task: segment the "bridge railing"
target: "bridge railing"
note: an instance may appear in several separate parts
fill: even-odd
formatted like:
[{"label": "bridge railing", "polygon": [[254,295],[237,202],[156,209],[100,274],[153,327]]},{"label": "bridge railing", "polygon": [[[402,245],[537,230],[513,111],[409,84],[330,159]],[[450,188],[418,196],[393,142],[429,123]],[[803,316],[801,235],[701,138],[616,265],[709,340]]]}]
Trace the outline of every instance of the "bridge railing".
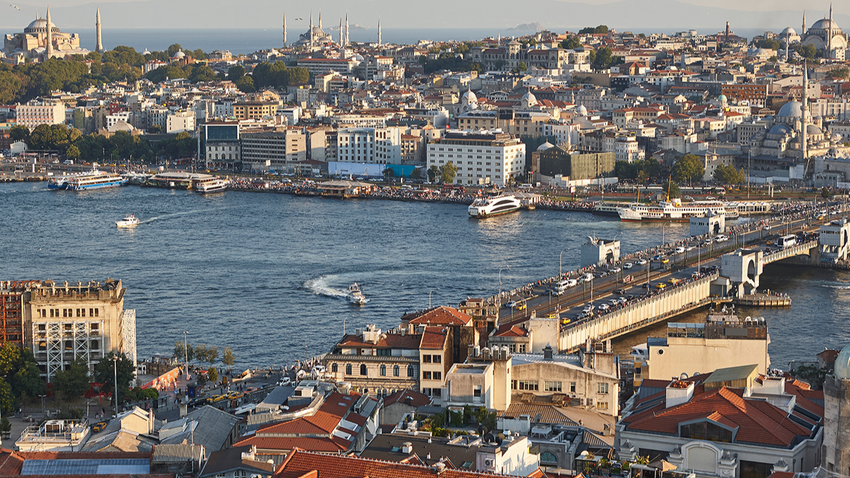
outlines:
[{"label": "bridge railing", "polygon": [[762,263],[767,264],[790,257],[805,253],[818,246],[818,241],[814,240],[805,243],[799,244],[773,252],[771,254],[763,256]]}]

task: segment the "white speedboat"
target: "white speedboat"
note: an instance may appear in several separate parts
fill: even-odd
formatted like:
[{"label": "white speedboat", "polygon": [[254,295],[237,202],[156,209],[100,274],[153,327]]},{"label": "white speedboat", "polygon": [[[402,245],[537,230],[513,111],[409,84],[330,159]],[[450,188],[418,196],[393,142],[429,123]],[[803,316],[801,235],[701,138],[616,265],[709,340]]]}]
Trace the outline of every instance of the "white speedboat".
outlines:
[{"label": "white speedboat", "polygon": [[350,285],[346,294],[346,298],[353,304],[358,305],[365,305],[366,299],[361,290],[359,285],[355,282]]},{"label": "white speedboat", "polygon": [[516,196],[509,194],[476,199],[468,208],[469,215],[476,218],[484,218],[496,216],[518,211],[521,207],[521,202]]},{"label": "white speedboat", "polygon": [[140,222],[138,218],[136,218],[132,213],[120,221],[116,221],[116,226],[119,228],[126,228],[133,227],[137,226]]}]

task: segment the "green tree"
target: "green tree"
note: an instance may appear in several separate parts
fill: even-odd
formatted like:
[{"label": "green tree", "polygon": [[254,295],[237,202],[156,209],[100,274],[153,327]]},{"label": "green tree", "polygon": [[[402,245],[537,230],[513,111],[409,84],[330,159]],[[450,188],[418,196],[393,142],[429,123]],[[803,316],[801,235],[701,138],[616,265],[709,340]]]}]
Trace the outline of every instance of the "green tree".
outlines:
[{"label": "green tree", "polygon": [[577,36],[570,36],[560,43],[560,48],[568,50],[574,50],[581,47],[583,45],[580,41]]},{"label": "green tree", "polygon": [[20,365],[21,361],[21,349],[12,343],[7,341],[0,349],[0,376],[7,376],[11,373],[14,373]]},{"label": "green tree", "polygon": [[[117,373],[118,392],[117,403],[124,403],[128,392],[128,387],[134,376],[134,369],[132,361],[123,354],[117,354],[110,352],[95,365],[94,370],[94,380],[103,384],[104,390],[112,391],[115,390],[115,376]],[[117,356],[117,363],[113,363],[113,358]]]},{"label": "green tree", "polygon": [[449,184],[453,183],[457,173],[457,168],[451,160],[444,165],[439,168],[439,174],[441,181],[445,184]]},{"label": "green tree", "polygon": [[714,179],[721,184],[740,184],[746,181],[746,176],[743,169],[737,170],[732,165],[721,165],[723,164],[717,166],[713,174]]},{"label": "green tree", "polygon": [[681,196],[681,192],[679,186],[675,182],[671,181],[667,181],[662,185],[664,190],[665,195],[670,198],[677,198]]},{"label": "green tree", "polygon": [[19,141],[28,142],[30,134],[29,128],[25,126],[21,125],[14,125],[10,130],[10,136],[13,141]]},{"label": "green tree", "polygon": [[252,76],[244,76],[235,82],[236,87],[241,91],[246,93],[250,93],[255,91],[254,81]]},{"label": "green tree", "polygon": [[71,362],[65,370],[61,370],[55,373],[52,379],[53,387],[64,400],[68,402],[83,395],[89,389],[89,376],[87,363],[83,357],[79,357]]},{"label": "green tree", "polygon": [[421,179],[422,175],[422,172],[420,168],[414,168],[412,172],[410,174],[409,178],[412,179],[416,180],[417,179]]},{"label": "green tree", "polygon": [[778,41],[774,39],[764,39],[755,43],[755,47],[772,50],[779,50],[783,48],[782,44]]},{"label": "green tree", "polygon": [[850,70],[846,67],[835,67],[828,71],[826,76],[829,79],[837,80],[835,79],[847,80],[850,75]]},{"label": "green tree", "polygon": [[169,46],[166,52],[167,52],[168,58],[172,58],[178,51],[182,51],[182,46],[176,43]]},{"label": "green tree", "polygon": [[80,156],[80,151],[78,147],[74,145],[71,145],[66,151],[66,155],[69,159],[73,159],[75,160],[79,158]]},{"label": "green tree", "polygon": [[688,182],[689,184],[693,182],[699,182],[702,180],[704,173],[704,165],[702,161],[698,156],[691,154],[687,154],[673,165],[672,172],[673,179],[678,182]]},{"label": "green tree", "polygon": [[216,74],[209,66],[198,63],[192,65],[192,70],[189,76],[190,81],[195,83],[200,82],[207,82],[216,80]]},{"label": "green tree", "polygon": [[200,344],[194,347],[194,352],[195,358],[202,363],[207,361],[207,346],[204,344]]},{"label": "green tree", "polygon": [[593,68],[598,69],[606,69],[613,65],[616,61],[612,55],[612,51],[610,48],[603,46],[596,50],[596,54],[594,59],[592,63]]},{"label": "green tree", "polygon": [[218,359],[219,352],[218,347],[214,346],[209,346],[206,350],[206,361],[210,363],[211,365],[215,363]]},{"label": "green tree", "polygon": [[235,81],[245,76],[246,71],[244,67],[240,65],[235,65],[228,68],[227,78],[231,81]]},{"label": "green tree", "polygon": [[3,415],[7,415],[14,413],[15,407],[14,397],[12,393],[12,389],[8,382],[4,379],[0,378],[0,411]]},{"label": "green tree", "polygon": [[208,377],[211,382],[216,382],[218,379],[218,375],[217,371],[215,367],[211,367],[208,372]]},{"label": "green tree", "polygon": [[233,353],[230,347],[226,346],[223,350],[222,357],[222,363],[228,367],[232,367],[235,362]]},{"label": "green tree", "polygon": [[596,27],[586,27],[580,30],[578,34],[608,34],[609,28],[605,25],[600,25]]},{"label": "green tree", "polygon": [[22,87],[20,79],[11,71],[0,71],[0,104],[11,104],[20,95]]},{"label": "green tree", "polygon": [[527,71],[528,68],[525,62],[520,62],[517,66],[516,68],[517,72],[521,73]]},{"label": "green tree", "polygon": [[41,376],[40,370],[35,362],[25,362],[14,375],[13,380],[13,391],[16,396],[36,397],[44,393],[46,385]]},{"label": "green tree", "polygon": [[435,165],[432,165],[427,171],[428,180],[431,182],[436,182],[436,179],[440,172],[439,168]]},{"label": "green tree", "polygon": [[828,199],[831,197],[831,193],[829,189],[827,187],[823,187],[821,190],[821,197],[824,199]]}]

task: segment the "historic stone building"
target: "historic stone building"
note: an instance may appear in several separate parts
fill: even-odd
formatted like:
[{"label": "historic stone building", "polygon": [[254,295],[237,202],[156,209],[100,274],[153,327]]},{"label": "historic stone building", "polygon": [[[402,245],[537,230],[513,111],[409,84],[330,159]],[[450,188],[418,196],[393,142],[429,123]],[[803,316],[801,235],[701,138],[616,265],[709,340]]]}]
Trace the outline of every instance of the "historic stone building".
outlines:
[{"label": "historic stone building", "polygon": [[89,50],[80,47],[80,38],[78,33],[62,33],[50,19],[50,12],[48,7],[46,18],[38,17],[25,28],[23,32],[5,35],[4,42],[4,50],[6,57],[22,62],[26,59],[37,59],[41,60],[51,57],[63,57],[76,54],[83,55],[89,54]]}]

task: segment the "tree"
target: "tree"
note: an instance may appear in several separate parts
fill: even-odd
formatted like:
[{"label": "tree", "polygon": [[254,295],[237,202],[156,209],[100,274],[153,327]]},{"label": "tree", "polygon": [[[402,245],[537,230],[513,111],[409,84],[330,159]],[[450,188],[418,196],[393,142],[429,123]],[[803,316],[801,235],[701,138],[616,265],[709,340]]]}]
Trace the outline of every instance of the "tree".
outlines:
[{"label": "tree", "polygon": [[5,379],[0,378],[0,411],[4,416],[9,414],[14,413],[15,408],[14,397],[12,393],[12,388]]},{"label": "tree", "polygon": [[605,25],[600,25],[596,27],[586,27],[580,30],[578,34],[608,34],[609,28]]},{"label": "tree", "polygon": [[55,373],[52,379],[53,387],[64,400],[68,402],[83,395],[89,389],[89,376],[87,363],[83,357],[79,357],[71,362],[65,370],[61,370]]},{"label": "tree", "polygon": [[829,79],[837,80],[835,79],[847,80],[850,75],[850,70],[846,67],[835,67],[827,72],[826,77]]},{"label": "tree", "polygon": [[218,353],[219,355],[218,347],[214,346],[209,346],[206,350],[206,361],[210,363],[211,365],[215,363],[218,359]]},{"label": "tree", "polygon": [[414,168],[409,177],[411,179],[421,179],[422,175],[422,172],[420,168]]},{"label": "tree", "polygon": [[517,66],[516,68],[517,72],[521,73],[527,71],[528,68],[525,62],[520,62]]},{"label": "tree", "polygon": [[441,181],[445,184],[449,184],[453,183],[457,173],[457,168],[451,160],[444,165],[439,168],[439,174]]},{"label": "tree", "polygon": [[15,371],[19,367],[21,360],[21,349],[10,342],[6,342],[0,349],[0,376],[6,376]]},{"label": "tree", "polygon": [[194,355],[196,359],[200,362],[205,362],[207,358],[207,348],[205,344],[200,344],[194,347]]},{"label": "tree", "polygon": [[21,125],[14,125],[10,130],[10,136],[13,141],[19,141],[28,142],[30,134],[29,128],[25,126]]},{"label": "tree", "polygon": [[40,370],[35,362],[25,362],[23,366],[14,374],[12,385],[15,396],[30,397],[35,397],[44,394],[46,385],[41,376]]},{"label": "tree", "polygon": [[228,68],[227,78],[231,81],[235,81],[245,76],[246,71],[245,68],[240,65],[235,65]]},{"label": "tree", "polygon": [[673,179],[679,182],[687,182],[689,183],[701,181],[705,172],[703,163],[698,156],[691,154],[687,154],[676,162],[673,167],[672,172]]},{"label": "tree", "polygon": [[111,351],[94,366],[94,377],[97,382],[103,383],[104,390],[111,391],[115,390],[115,376],[117,373],[118,393],[117,402],[112,403],[123,403],[127,396],[129,384],[133,380],[134,374],[134,369],[132,361],[123,354],[118,354],[117,363],[113,364],[113,359],[116,355]]},{"label": "tree", "polygon": [[216,81],[216,74],[209,66],[197,63],[192,66],[192,70],[189,76],[190,81],[195,83],[200,82]]},{"label": "tree", "polygon": [[612,50],[609,48],[604,46],[599,48],[596,52],[595,58],[592,63],[593,68],[598,69],[604,69],[611,68],[609,67],[617,62],[612,55]]},{"label": "tree", "polygon": [[70,159],[78,159],[80,156],[80,151],[78,147],[74,145],[71,145],[66,151],[66,156]]},{"label": "tree", "polygon": [[222,363],[228,367],[232,367],[235,362],[232,350],[228,345],[223,349],[222,358]]},{"label": "tree", "polygon": [[824,199],[828,199],[831,197],[831,193],[829,189],[827,187],[823,187],[821,190],[821,197]]},{"label": "tree", "polygon": [[428,180],[431,182],[436,182],[436,179],[440,172],[439,168],[435,165],[432,165],[427,171]]},{"label": "tree", "polygon": [[11,104],[19,95],[21,91],[21,81],[12,71],[0,71],[0,104]]},{"label": "tree", "polygon": [[571,36],[561,42],[559,46],[564,49],[570,50],[574,50],[581,47],[582,45],[577,36]]},{"label": "tree", "polygon": [[209,369],[208,373],[208,377],[211,382],[216,382],[218,379],[218,375],[217,371],[215,367],[213,367]]},{"label": "tree", "polygon": [[714,179],[721,184],[740,184],[746,181],[746,177],[743,169],[737,170],[732,165],[724,165],[722,164],[717,166],[713,174]]},{"label": "tree", "polygon": [[679,187],[676,183],[671,181],[668,181],[663,184],[664,193],[670,198],[676,198],[681,196],[681,192]]},{"label": "tree", "polygon": [[167,50],[167,52],[168,58],[172,58],[178,51],[182,51],[182,46],[179,44],[174,44],[170,45]]},{"label": "tree", "polygon": [[244,76],[235,82],[235,86],[241,91],[246,93],[250,93],[256,90],[252,76]]}]

